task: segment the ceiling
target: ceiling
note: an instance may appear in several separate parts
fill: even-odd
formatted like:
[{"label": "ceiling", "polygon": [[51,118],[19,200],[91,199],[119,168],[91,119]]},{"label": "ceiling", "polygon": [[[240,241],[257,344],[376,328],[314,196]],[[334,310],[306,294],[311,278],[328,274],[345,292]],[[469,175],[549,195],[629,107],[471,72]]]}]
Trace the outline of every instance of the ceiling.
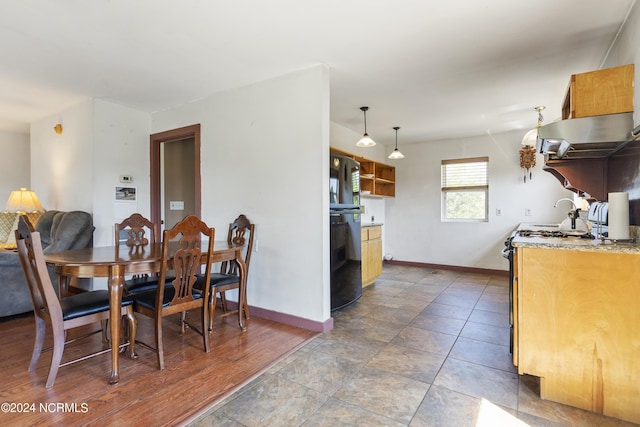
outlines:
[{"label": "ceiling", "polygon": [[533,107],[545,104],[545,123],[558,118],[570,75],[601,68],[607,52],[636,0],[548,0],[526,1],[500,0],[395,0],[233,0],[113,0],[109,1],[47,0],[3,0],[0,29],[0,130],[28,132],[28,124],[88,98],[99,98],[151,113],[321,63],[331,69],[331,120],[361,134],[365,130],[360,106],[369,106],[366,129],[376,142],[394,144],[394,126],[400,126],[399,144],[499,133],[533,127],[538,119]]}]

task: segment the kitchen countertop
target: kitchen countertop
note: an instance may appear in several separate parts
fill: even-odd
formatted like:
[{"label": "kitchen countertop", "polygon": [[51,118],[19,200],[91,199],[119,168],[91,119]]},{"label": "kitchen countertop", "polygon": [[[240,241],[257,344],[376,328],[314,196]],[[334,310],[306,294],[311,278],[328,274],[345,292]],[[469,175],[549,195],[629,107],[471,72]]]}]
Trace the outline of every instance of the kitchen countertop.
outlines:
[{"label": "kitchen countertop", "polygon": [[361,227],[366,227],[381,226],[384,224],[382,223],[361,223]]},{"label": "kitchen countertop", "polygon": [[[615,241],[607,239],[589,239],[577,237],[550,237],[532,236],[528,237],[522,236],[515,236],[512,242],[513,247],[550,248],[569,250],[604,252],[613,252],[635,254],[640,254],[640,244],[637,239],[630,241]],[[520,224],[517,230],[525,230],[529,229],[542,230],[560,230],[552,225],[545,226],[526,224]]]}]

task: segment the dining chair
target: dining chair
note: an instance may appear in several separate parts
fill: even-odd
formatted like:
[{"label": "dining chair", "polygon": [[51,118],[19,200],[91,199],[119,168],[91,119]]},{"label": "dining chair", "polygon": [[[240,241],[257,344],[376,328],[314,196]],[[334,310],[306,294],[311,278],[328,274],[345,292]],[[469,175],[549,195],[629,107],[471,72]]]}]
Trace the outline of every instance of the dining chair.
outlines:
[{"label": "dining chair", "polygon": [[[29,372],[35,371],[41,353],[51,349],[43,349],[47,326],[51,325],[53,336],[52,358],[45,388],[51,388],[54,384],[59,368],[111,351],[108,349],[103,349],[82,357],[61,363],[65,345],[100,332],[99,330],[66,341],[67,331],[79,327],[105,321],[109,318],[109,295],[107,290],[95,290],[58,298],[47,269],[39,232],[35,231],[25,215],[19,218],[18,228],[15,232],[19,256],[29,289],[33,305],[36,325],[36,335],[34,348],[29,367]],[[137,321],[133,311],[133,300],[123,296],[122,311],[128,320],[130,343],[135,341],[137,330]],[[130,350],[133,360],[137,357],[131,344]],[[128,344],[119,344],[124,349]]]},{"label": "dining chair", "polygon": [[[219,273],[212,273],[210,279],[209,309],[210,315],[209,331],[213,330],[214,313],[217,302],[217,297],[219,294],[222,311],[221,317],[237,314],[238,309],[229,311],[227,305],[226,292],[235,289],[240,289],[240,284],[239,269],[237,263],[232,261],[222,262]],[[233,222],[229,224],[227,239],[228,244],[240,245],[244,247],[243,252],[243,257],[246,267],[246,275],[248,275],[249,268],[255,233],[255,227],[245,215],[241,213]],[[195,286],[199,289],[204,289],[203,284],[207,282],[203,276],[199,274],[198,281]],[[248,306],[245,302],[244,310],[245,318],[249,320],[249,313]],[[246,303],[246,285],[242,291],[245,292],[244,300]]]},{"label": "dining chair", "polygon": [[[148,247],[158,242],[159,233],[157,225],[138,213],[134,213],[121,222],[114,225],[115,243],[116,247],[126,246],[130,252],[146,251]],[[132,276],[124,281],[123,290],[123,295],[130,295],[155,289],[158,282],[158,274],[139,274]]]},{"label": "dining chair", "polygon": [[[210,351],[209,335],[206,331],[209,316],[208,301],[209,289],[199,290],[193,288],[196,281],[196,274],[200,272],[202,264],[206,265],[204,278],[210,279],[213,255],[215,231],[194,215],[189,215],[171,229],[163,231],[161,261],[157,287],[153,290],[134,294],[130,297],[134,300],[134,310],[155,320],[155,348],[139,341],[139,343],[157,352],[159,369],[164,370],[164,350],[162,326],[162,321],[164,317],[197,308],[201,309],[202,325],[200,329],[188,323],[190,328],[202,335],[205,353]],[[208,238],[208,246],[205,253],[201,248],[203,237]],[[185,333],[186,320],[182,315],[181,332]],[[167,282],[166,278],[170,272],[176,275],[172,281]]]}]

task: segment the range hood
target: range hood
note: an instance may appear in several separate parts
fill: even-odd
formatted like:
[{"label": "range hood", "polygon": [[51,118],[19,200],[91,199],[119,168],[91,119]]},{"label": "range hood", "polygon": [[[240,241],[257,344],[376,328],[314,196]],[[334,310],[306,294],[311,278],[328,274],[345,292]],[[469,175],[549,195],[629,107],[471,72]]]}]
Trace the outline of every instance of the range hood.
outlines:
[{"label": "range hood", "polygon": [[540,127],[538,131],[538,140],[539,152],[548,156],[548,159],[576,159],[608,157],[633,141],[633,113],[630,112],[562,120]]}]

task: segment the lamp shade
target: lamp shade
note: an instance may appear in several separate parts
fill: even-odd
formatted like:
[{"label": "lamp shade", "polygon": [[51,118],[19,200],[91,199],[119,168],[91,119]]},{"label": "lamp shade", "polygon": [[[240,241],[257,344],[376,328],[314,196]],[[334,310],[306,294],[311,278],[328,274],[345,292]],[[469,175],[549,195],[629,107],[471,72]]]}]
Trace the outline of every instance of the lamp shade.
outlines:
[{"label": "lamp shade", "polygon": [[534,128],[534,129],[529,130],[525,135],[522,140],[521,145],[526,146],[531,146],[536,147],[538,138],[538,128]]},{"label": "lamp shade", "polygon": [[371,139],[367,133],[365,133],[356,144],[357,146],[362,147],[371,147],[376,145],[376,143]]},{"label": "lamp shade", "polygon": [[402,159],[405,157],[396,147],[388,157],[390,159]]},{"label": "lamp shade", "polygon": [[22,213],[38,211],[40,212],[45,211],[40,203],[38,198],[34,191],[21,188],[22,189],[12,191],[7,202],[5,210],[9,212],[15,212]]}]

